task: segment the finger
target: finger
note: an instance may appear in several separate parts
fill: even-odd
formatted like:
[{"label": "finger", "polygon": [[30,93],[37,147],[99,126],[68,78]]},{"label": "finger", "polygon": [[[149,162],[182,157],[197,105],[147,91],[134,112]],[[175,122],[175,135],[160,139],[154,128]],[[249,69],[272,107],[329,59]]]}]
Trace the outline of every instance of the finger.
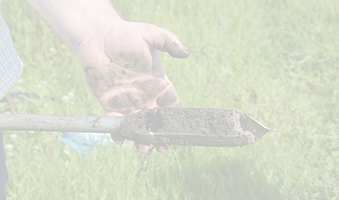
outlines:
[{"label": "finger", "polygon": [[125,138],[118,134],[114,134],[112,133],[110,134],[112,139],[116,144],[121,145],[124,143],[125,139]]},{"label": "finger", "polygon": [[178,36],[171,32],[167,30],[163,29],[151,24],[141,24],[142,28],[140,29],[143,39],[150,45],[161,51],[168,52],[172,57],[181,58],[186,58],[190,55],[190,51],[182,44]]},{"label": "finger", "polygon": [[150,149],[151,148],[150,145],[146,144],[143,144],[135,143],[137,149],[140,153],[144,153],[145,154],[146,152],[147,154]]},{"label": "finger", "polygon": [[112,111],[106,111],[106,116],[113,117],[124,117],[124,114],[120,112]]},{"label": "finger", "polygon": [[131,115],[136,113],[142,110],[143,109],[139,109],[137,110],[133,110],[126,112],[126,115]]},{"label": "finger", "polygon": [[158,98],[157,103],[159,106],[160,107],[181,107],[181,103],[177,93],[174,87],[175,86],[170,86],[163,94],[163,95]]},{"label": "finger", "polygon": [[[118,134],[112,133],[110,134],[112,139],[116,144],[121,145],[124,143],[125,139],[124,137]],[[106,116],[110,116],[123,117],[123,114],[118,112],[106,112]]]}]

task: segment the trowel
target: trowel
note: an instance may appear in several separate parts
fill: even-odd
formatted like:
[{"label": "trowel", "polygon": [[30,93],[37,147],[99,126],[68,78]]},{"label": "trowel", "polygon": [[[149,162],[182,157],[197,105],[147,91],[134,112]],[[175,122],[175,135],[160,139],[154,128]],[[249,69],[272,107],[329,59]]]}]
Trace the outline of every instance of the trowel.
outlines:
[{"label": "trowel", "polygon": [[242,111],[211,108],[181,108],[159,107],[154,109],[144,110],[139,112],[125,117],[85,116],[40,115],[12,114],[0,114],[0,130],[42,131],[53,132],[80,132],[103,133],[117,133],[129,140],[145,144],[151,144],[156,145],[160,143],[164,143],[170,145],[197,146],[226,147],[244,146],[253,143],[270,131],[274,130],[263,125],[257,120]]}]

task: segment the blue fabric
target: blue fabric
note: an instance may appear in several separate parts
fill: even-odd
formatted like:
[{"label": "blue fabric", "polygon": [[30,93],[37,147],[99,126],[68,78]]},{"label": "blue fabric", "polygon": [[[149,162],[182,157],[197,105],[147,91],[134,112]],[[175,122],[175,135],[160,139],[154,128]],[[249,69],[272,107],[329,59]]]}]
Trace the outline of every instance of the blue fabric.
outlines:
[{"label": "blue fabric", "polygon": [[6,157],[4,149],[4,144],[2,131],[0,131],[0,199],[2,200],[6,200],[6,196],[5,187],[7,183],[8,179],[8,174],[6,166]]},{"label": "blue fabric", "polygon": [[79,152],[80,154],[84,155],[88,155],[88,153],[92,152],[94,147],[98,142],[97,140],[89,140],[89,139],[85,137],[89,135],[90,134],[82,133],[76,133],[64,132],[64,136],[62,137],[57,137],[58,140],[69,146],[73,149]]},{"label": "blue fabric", "polygon": [[105,146],[108,141],[110,140],[110,136],[106,134],[106,135],[95,133],[80,133],[68,132],[64,132],[62,137],[57,137],[58,140],[63,142],[66,145],[70,147],[78,152],[83,155],[85,155],[89,158],[90,155],[93,151],[95,146],[100,145]]}]

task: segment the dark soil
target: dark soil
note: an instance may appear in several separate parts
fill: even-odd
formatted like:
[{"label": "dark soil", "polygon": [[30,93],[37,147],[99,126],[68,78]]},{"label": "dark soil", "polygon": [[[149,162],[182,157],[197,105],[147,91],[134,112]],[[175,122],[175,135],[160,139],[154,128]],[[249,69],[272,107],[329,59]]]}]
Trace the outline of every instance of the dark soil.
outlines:
[{"label": "dark soil", "polygon": [[170,144],[186,145],[205,146],[242,146],[254,142],[269,130],[258,122],[241,111],[228,110],[224,109],[200,108],[157,108],[149,110],[145,110],[126,117],[119,131],[121,135],[125,136],[128,139],[136,141],[140,143],[151,143],[155,144],[160,142],[164,142]]}]

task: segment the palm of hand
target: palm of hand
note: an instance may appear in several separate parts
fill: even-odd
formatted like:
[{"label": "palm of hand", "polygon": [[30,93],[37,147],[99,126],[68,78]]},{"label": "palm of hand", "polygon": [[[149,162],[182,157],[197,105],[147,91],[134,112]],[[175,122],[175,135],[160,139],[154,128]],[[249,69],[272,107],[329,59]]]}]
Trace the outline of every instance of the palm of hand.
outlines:
[{"label": "palm of hand", "polygon": [[[164,51],[168,51],[172,55],[178,57],[184,57],[189,55],[189,51],[181,45],[180,41],[175,35],[165,30],[149,24],[127,22],[123,22],[98,34],[97,37],[82,45],[78,52],[80,62],[83,68],[84,75],[89,86],[108,116],[121,116],[134,113],[144,109],[148,109],[161,106],[182,106],[174,87],[167,77],[162,66],[157,48]],[[168,36],[168,33],[172,34]]]}]

